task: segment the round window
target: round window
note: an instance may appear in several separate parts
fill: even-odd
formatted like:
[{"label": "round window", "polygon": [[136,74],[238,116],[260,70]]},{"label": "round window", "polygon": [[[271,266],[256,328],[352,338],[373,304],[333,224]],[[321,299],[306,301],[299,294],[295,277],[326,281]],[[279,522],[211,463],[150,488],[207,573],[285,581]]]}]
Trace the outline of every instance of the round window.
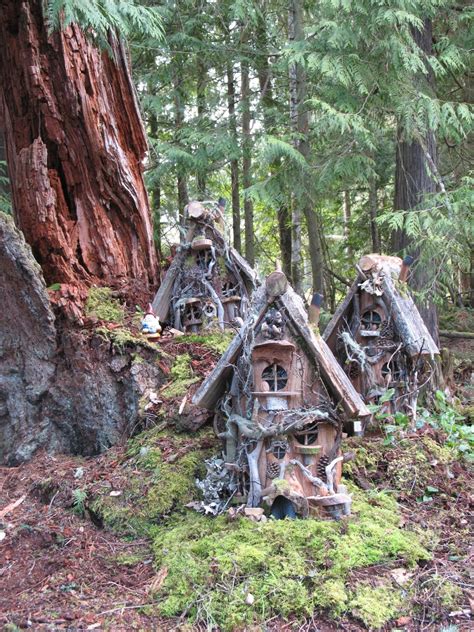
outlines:
[{"label": "round window", "polygon": [[274,443],[272,447],[272,452],[275,457],[279,460],[280,460],[284,458],[286,454],[287,448],[286,444],[280,443]]},{"label": "round window", "polygon": [[361,319],[361,324],[363,329],[367,330],[371,330],[373,331],[379,329],[381,325],[382,321],[381,317],[379,313],[373,310],[367,310],[363,315]]},{"label": "round window", "polygon": [[272,364],[264,369],[262,373],[262,377],[263,381],[267,383],[270,391],[276,392],[284,389],[287,384],[288,379],[287,372],[284,368],[277,364]]}]

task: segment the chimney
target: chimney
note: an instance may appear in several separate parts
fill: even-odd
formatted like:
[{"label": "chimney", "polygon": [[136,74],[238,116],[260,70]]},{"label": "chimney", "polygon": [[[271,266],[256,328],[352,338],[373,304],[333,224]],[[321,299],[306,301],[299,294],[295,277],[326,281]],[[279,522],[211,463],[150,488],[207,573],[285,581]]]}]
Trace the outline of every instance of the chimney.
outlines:
[{"label": "chimney", "polygon": [[322,294],[318,293],[314,293],[311,303],[309,307],[309,322],[316,327],[317,327],[319,323],[320,311],[324,298]]},{"label": "chimney", "polygon": [[408,277],[408,275],[410,268],[414,261],[414,257],[408,255],[404,257],[401,268],[399,276],[399,280],[402,282],[406,282]]}]

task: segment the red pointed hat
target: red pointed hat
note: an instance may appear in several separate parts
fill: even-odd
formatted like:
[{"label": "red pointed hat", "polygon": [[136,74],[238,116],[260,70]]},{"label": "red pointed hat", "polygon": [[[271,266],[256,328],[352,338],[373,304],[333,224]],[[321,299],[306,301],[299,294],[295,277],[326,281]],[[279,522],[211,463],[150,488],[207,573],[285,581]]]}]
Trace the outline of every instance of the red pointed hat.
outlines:
[{"label": "red pointed hat", "polygon": [[147,315],[150,314],[154,316],[155,316],[153,308],[151,303],[149,303],[148,306],[146,313]]}]

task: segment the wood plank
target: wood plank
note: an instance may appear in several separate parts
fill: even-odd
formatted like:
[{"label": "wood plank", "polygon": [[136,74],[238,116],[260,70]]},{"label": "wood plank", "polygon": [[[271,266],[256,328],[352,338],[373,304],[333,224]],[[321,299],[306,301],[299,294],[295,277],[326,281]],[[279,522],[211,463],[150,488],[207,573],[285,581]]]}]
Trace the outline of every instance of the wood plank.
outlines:
[{"label": "wood plank", "polygon": [[346,413],[351,416],[365,417],[370,415],[369,411],[323,339],[320,335],[315,335],[309,326],[305,309],[302,300],[289,286],[287,292],[278,299],[284,306],[294,325],[304,339],[310,352],[320,369],[327,388],[341,403]]},{"label": "wood plank", "polygon": [[161,323],[164,323],[168,317],[172,292],[175,280],[180,270],[183,265],[189,248],[182,248],[175,256],[170,266],[167,271],[163,280],[153,300],[152,305],[155,314],[159,319]]},{"label": "wood plank", "polygon": [[395,282],[387,273],[383,278],[382,283],[382,288],[384,292],[384,298],[389,309],[389,314],[393,320],[398,331],[400,337],[404,344],[404,348],[410,356],[415,356],[419,354],[434,356],[439,354],[439,350],[428,330],[412,298],[408,293],[408,287],[403,283],[403,288],[407,295],[402,295]]},{"label": "wood plank", "polygon": [[349,307],[353,297],[356,293],[358,291],[359,285],[362,281],[362,277],[358,275],[348,292],[346,296],[337,308],[333,316],[326,327],[323,334],[323,338],[330,348],[334,351],[336,341],[335,337],[339,327],[339,323],[346,313]]},{"label": "wood plank", "polygon": [[268,304],[268,300],[264,286],[260,286],[254,294],[251,306],[246,319],[242,327],[231,342],[229,346],[220,359],[214,369],[204,381],[193,397],[192,404],[212,410],[224,392],[226,384],[232,373],[236,362],[242,350],[243,345],[251,329],[257,326],[264,314]]}]

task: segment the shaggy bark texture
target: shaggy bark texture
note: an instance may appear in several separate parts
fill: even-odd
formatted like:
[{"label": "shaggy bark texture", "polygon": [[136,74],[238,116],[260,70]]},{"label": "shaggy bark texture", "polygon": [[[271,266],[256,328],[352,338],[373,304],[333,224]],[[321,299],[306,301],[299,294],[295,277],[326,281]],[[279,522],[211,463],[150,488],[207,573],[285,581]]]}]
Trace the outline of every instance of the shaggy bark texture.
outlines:
[{"label": "shaggy bark texture", "polygon": [[11,182],[15,221],[24,234],[42,268],[47,282],[78,283],[102,282],[110,285],[133,284],[147,290],[156,281],[156,261],[150,212],[141,166],[147,147],[146,140],[131,79],[126,52],[118,40],[111,38],[109,54],[98,51],[75,24],[61,33],[49,34],[43,16],[41,0],[0,0],[0,109],[3,113],[9,172]]}]

